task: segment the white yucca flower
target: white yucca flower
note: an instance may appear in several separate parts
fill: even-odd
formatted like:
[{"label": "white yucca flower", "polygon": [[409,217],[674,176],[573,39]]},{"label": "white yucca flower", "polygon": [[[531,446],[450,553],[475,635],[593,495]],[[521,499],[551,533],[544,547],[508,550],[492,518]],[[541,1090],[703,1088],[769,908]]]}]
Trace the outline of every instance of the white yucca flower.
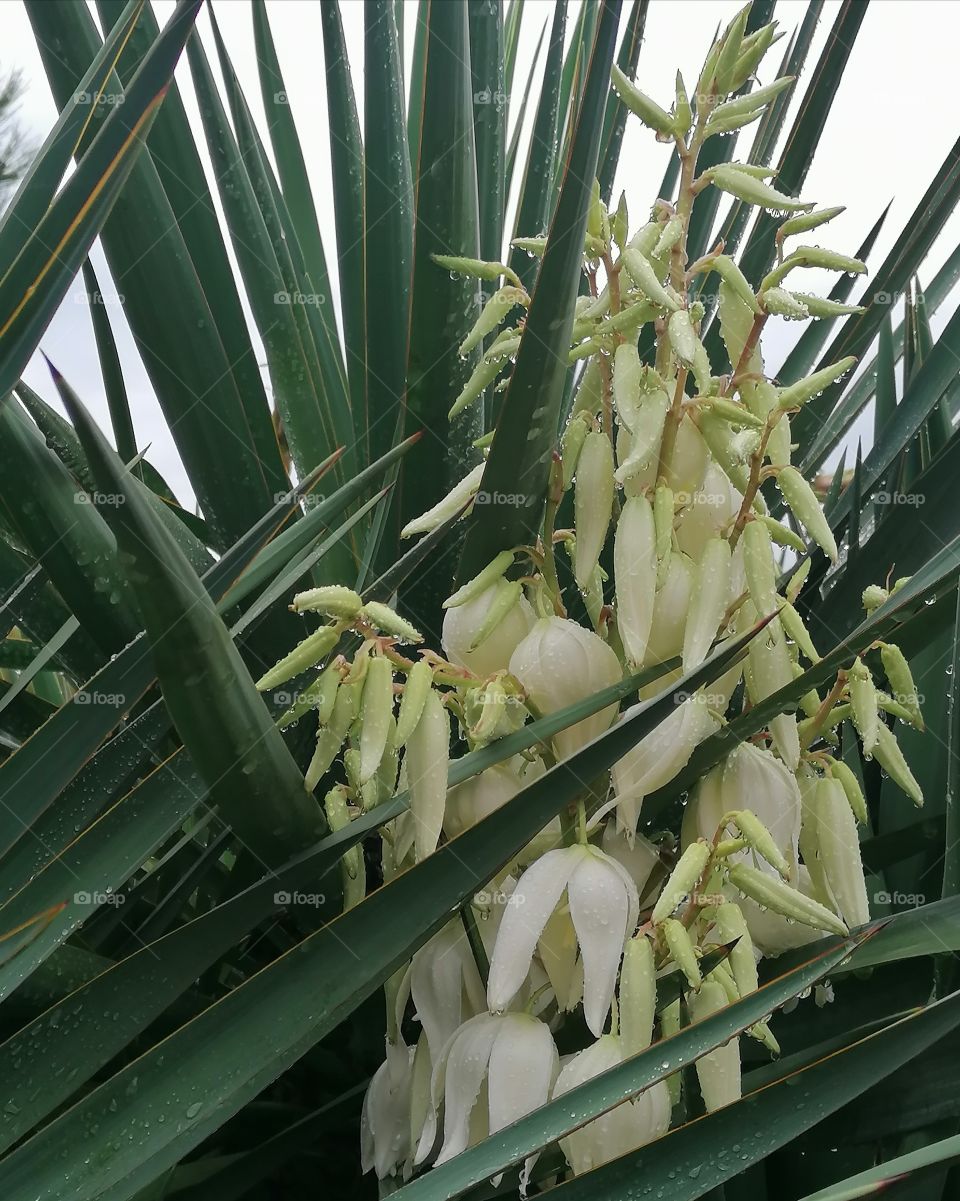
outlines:
[{"label": "white yucca flower", "polygon": [[[746,809],[754,813],[770,833],[791,866],[791,882],[795,882],[801,819],[801,796],[795,777],[771,752],[745,742],[735,748],[728,756],[700,781],[684,812],[681,839],[684,848],[700,838],[712,840],[723,816],[733,811]],[[777,874],[774,868],[749,849],[731,856],[731,862],[748,859],[758,868],[771,874]]]},{"label": "white yucca flower", "polygon": [[[665,1134],[669,1126],[671,1107],[667,1083],[661,1080],[631,1100],[624,1102],[560,1140],[560,1146],[573,1172],[579,1175],[640,1147]],[[571,1057],[564,1065],[557,1079],[552,1095],[557,1098],[593,1078],[623,1062],[626,1055],[621,1038],[609,1033],[601,1037],[595,1043]]]},{"label": "white yucca flower", "polygon": [[[687,699],[613,766],[613,800],[607,805],[616,806],[618,826],[630,838],[635,831],[643,798],[672,780],[686,764],[697,745],[719,728],[719,721],[707,704],[704,695],[697,694]],[[637,706],[624,712],[622,720],[626,720],[642,707]]]},{"label": "white yucca flower", "polygon": [[857,824],[840,782],[832,777],[822,777],[817,780],[804,813],[804,822],[813,821],[813,840],[834,906],[849,928],[853,928],[870,921],[869,905],[860,850]]},{"label": "white yucca flower", "polygon": [[392,1043],[387,1039],[385,1061],[375,1073],[367,1089],[362,1106],[360,1128],[362,1172],[375,1169],[378,1179],[382,1180],[396,1172],[397,1168],[407,1160],[410,1152],[410,1108],[411,1074],[414,1051],[402,1042]]},{"label": "white yucca flower", "polygon": [[701,485],[692,496],[688,505],[680,514],[676,526],[677,540],[680,550],[697,562],[710,539],[722,534],[739,511],[743,498],[718,465],[711,460],[706,468]]},{"label": "white yucca flower", "polygon": [[[530,783],[543,774],[543,763],[539,760],[528,761],[518,755],[503,763],[497,764],[451,788],[447,794],[443,829],[449,838],[459,835],[498,809]],[[559,830],[559,818],[550,824]]]},{"label": "white yucca flower", "polygon": [[[735,1036],[727,1042],[697,1060],[696,1067],[702,1097],[707,1110],[711,1112],[740,1099],[742,1090],[739,1038]],[[692,1019],[695,1023],[704,1020],[725,1007],[729,1002],[722,984],[708,978],[697,992],[691,993],[689,999]]]},{"label": "white yucca flower", "polygon": [[[437,1059],[447,1041],[464,1020],[484,1010],[485,1002],[483,986],[463,926],[459,920],[454,920],[441,929],[413,957],[406,982],[415,1010],[415,1016],[421,1023],[432,1056]],[[402,1010],[406,997],[406,989],[402,988],[398,1001],[398,1009]]]},{"label": "white yucca flower", "polygon": [[[648,667],[664,662],[680,654],[682,649],[688,612],[695,578],[695,565],[687,555],[674,551],[667,557],[665,577],[655,596],[653,614],[643,666]],[[659,680],[654,685],[659,690],[667,686],[667,681]]]},{"label": "white yucca flower", "polygon": [[535,613],[526,598],[521,596],[489,636],[472,650],[472,644],[498,592],[498,584],[494,584],[463,604],[446,610],[443,619],[441,639],[445,654],[451,663],[466,668],[482,678],[506,669],[516,647],[529,632],[535,621]]},{"label": "white yucca flower", "polygon": [[535,949],[548,922],[565,893],[583,967],[583,998],[586,1023],[598,1037],[602,1032],[613,996],[624,943],[633,931],[640,911],[636,886],[626,870],[615,860],[592,846],[577,845],[551,851],[531,865],[521,876],[501,922],[490,965],[487,994],[489,1008],[495,1012],[505,1011],[527,978]]},{"label": "white yucca flower", "polygon": [[[499,1015],[483,1013],[465,1022],[448,1041],[434,1068],[432,1082],[434,1116],[442,1097],[444,1104],[443,1141],[435,1163],[442,1164],[489,1134],[495,1133],[547,1102],[558,1071],[558,1054],[548,1026],[533,1015],[518,1012]],[[417,1152],[417,1162],[422,1162],[432,1149],[435,1133],[429,1121]]]},{"label": "white yucca flower", "polygon": [[[538,712],[546,715],[572,704],[618,682],[623,674],[615,652],[595,633],[568,619],[552,616],[539,619],[530,632],[516,648],[510,659],[509,670],[521,683]],[[616,703],[556,734],[553,741],[559,760],[567,758],[607,729],[618,711]]]}]

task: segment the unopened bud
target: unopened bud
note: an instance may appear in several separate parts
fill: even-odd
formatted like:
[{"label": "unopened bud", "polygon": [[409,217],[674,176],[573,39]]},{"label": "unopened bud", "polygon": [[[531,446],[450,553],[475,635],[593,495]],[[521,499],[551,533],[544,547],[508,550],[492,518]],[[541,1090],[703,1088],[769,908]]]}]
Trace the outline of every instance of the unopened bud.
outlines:
[{"label": "unopened bud", "polygon": [[838,550],[836,542],[820,503],[813,489],[800,472],[794,467],[784,466],[777,473],[777,486],[795,517],[824,552],[833,562],[837,562]]},{"label": "unopened bud", "polygon": [[856,357],[849,356],[781,390],[779,400],[780,407],[785,410],[798,408],[823,391],[831,384],[849,371],[856,364]]},{"label": "unopened bud", "polygon": [[420,719],[427,696],[432,687],[433,673],[429,663],[425,660],[418,660],[408,674],[401,699],[395,734],[396,746],[401,747],[406,743]]},{"label": "unopened bud", "polygon": [[611,77],[614,88],[625,106],[640,118],[642,122],[658,134],[669,135],[674,132],[674,118],[636,87],[615,63],[612,68]]},{"label": "unopened bud", "polygon": [[575,561],[575,574],[577,582],[582,588],[588,584],[605,542],[611,518],[615,491],[613,450],[608,436],[599,430],[586,435],[578,464],[575,491],[576,550]]},{"label": "unopened bud", "polygon": [[662,890],[651,915],[651,922],[656,925],[663,921],[689,896],[702,876],[711,856],[711,846],[704,840],[698,840],[686,848],[673,870]]},{"label": "unopened bud", "polygon": [[514,563],[514,553],[510,551],[502,551],[493,560],[474,577],[463,585],[444,602],[442,608],[447,609],[457,607],[473,599],[501,578]]},{"label": "unopened bud", "polygon": [[875,757],[889,777],[903,790],[918,807],[923,806],[923,794],[920,786],[909,767],[895,736],[883,723],[878,723],[877,740],[874,750]]},{"label": "unopened bud", "polygon": [[753,900],[759,905],[783,916],[814,928],[840,935],[847,934],[847,927],[839,918],[824,906],[777,878],[745,864],[737,864],[729,868],[728,877],[731,883],[745,896]]},{"label": "unopened bud", "polygon": [[722,191],[750,204],[776,211],[806,211],[814,206],[804,203],[787,196],[743,170],[742,166],[722,165],[711,169],[706,173],[711,182]]},{"label": "unopened bud", "polygon": [[492,634],[520,600],[523,594],[523,584],[519,581],[512,581],[501,578],[494,587],[493,598],[467,649],[472,653]]},{"label": "unopened bud", "polygon": [[318,612],[326,616],[349,619],[358,613],[363,603],[361,597],[352,589],[339,585],[329,585],[308,590],[295,595],[291,607],[294,612],[299,613],[306,611]]},{"label": "unopened bud", "polygon": [[633,247],[628,247],[624,252],[622,259],[624,267],[638,289],[653,303],[673,311],[678,309],[678,305],[661,284],[650,260]]},{"label": "unopened bud", "polygon": [[695,989],[700,987],[702,980],[699,963],[691,936],[681,922],[668,917],[658,925],[671,958],[681,970],[691,987]]},{"label": "unopened bud", "polygon": [[503,322],[512,309],[518,305],[525,307],[529,306],[530,298],[522,287],[507,285],[497,290],[487,301],[473,326],[459,348],[459,354],[465,357]]},{"label": "unopened bud", "polygon": [[614,539],[614,567],[616,583],[617,628],[628,660],[636,666],[644,662],[653,618],[657,580],[655,515],[646,497],[634,496],[626,500],[619,516]]},{"label": "unopened bud", "polygon": [[334,648],[339,640],[339,633],[335,627],[324,626],[300,642],[282,659],[256,682],[257,689],[262,692],[275,687],[313,666]]},{"label": "unopened bud", "polygon": [[718,632],[718,628],[725,612],[730,589],[731,569],[731,554],[729,542],[721,537],[713,537],[707,542],[698,564],[684,632],[682,659],[683,671],[690,671],[704,660]]},{"label": "unopened bud", "polygon": [[861,737],[864,755],[868,759],[872,758],[878,740],[880,724],[877,692],[871,673],[858,657],[850,669],[848,677],[848,689],[852,710],[854,723]]},{"label": "unopened bud", "polygon": [[908,720],[921,731],[925,729],[917,692],[908,661],[899,647],[894,644],[882,643],[880,648],[882,664],[892,691],[898,702],[902,705],[908,716]]},{"label": "unopened bud", "polygon": [[619,1007],[620,1034],[627,1055],[635,1055],[651,1045],[656,1006],[656,974],[653,945],[644,934],[629,939],[624,950],[620,976]]},{"label": "unopened bud", "polygon": [[393,669],[389,660],[379,654],[371,658],[364,687],[361,710],[360,763],[359,777],[361,785],[366,784],[376,773],[385,747],[393,709]]}]

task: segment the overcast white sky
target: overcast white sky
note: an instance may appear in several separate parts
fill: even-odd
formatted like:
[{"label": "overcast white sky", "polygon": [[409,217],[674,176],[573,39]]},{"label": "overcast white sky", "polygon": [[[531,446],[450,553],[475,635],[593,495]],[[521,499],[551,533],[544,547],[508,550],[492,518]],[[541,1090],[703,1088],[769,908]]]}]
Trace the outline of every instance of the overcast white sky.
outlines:
[{"label": "overcast white sky", "polygon": [[[804,191],[804,198],[822,205],[844,203],[848,210],[817,237],[821,243],[852,254],[887,202],[894,202],[871,262],[878,266],[956,139],[956,41],[960,26],[960,5],[953,0],[871,0]],[[305,153],[330,260],[335,260],[319,6],[318,0],[268,0],[267,6],[290,101]],[[728,20],[740,4],[726,0],[652,0],[638,74],[639,85],[666,106],[672,98],[673,73],[679,64],[691,87],[716,24]],[[109,429],[89,314],[80,288],[64,300],[41,345],[102,422]],[[20,68],[28,88],[21,105],[21,123],[38,145],[57,117],[27,17],[19,0],[0,0],[0,68]],[[149,457],[185,502],[193,497],[118,305],[113,304],[109,312],[120,346],[140,446],[151,443]],[[656,197],[668,152],[631,118],[624,144],[617,188],[626,188],[634,218]],[[217,0],[216,11],[228,48],[258,119],[262,122],[250,10],[246,0]],[[525,77],[540,30],[552,13],[552,0],[526,0],[517,79]],[[355,74],[362,68],[362,0],[341,2],[351,63]],[[954,215],[919,275],[925,286],[960,239],[960,217]],[[765,338],[768,362],[774,369],[799,330],[778,320]],[[828,0],[798,98],[840,8],[839,0]],[[775,16],[789,34],[801,21],[806,5],[799,0],[779,0]],[[51,403],[56,399],[46,370],[38,356],[25,373],[25,379]],[[176,72],[206,160],[186,62]],[[825,295],[833,280],[809,275],[803,289]],[[105,295],[112,294],[99,246],[93,256]],[[774,77],[781,47],[776,47],[761,71],[762,83]],[[405,15],[407,55],[411,50],[415,5],[408,0]],[[212,63],[215,59],[205,11],[198,22]],[[155,6],[161,22],[174,10],[172,0],[158,0]],[[934,319],[934,331],[941,329],[955,305],[954,299]],[[573,3],[567,26],[571,28],[578,6]]]}]

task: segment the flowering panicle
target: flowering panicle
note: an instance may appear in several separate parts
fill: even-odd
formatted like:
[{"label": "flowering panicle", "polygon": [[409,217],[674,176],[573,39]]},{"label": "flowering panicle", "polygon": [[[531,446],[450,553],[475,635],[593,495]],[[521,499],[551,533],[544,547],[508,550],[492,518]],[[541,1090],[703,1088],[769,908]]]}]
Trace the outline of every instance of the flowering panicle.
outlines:
[{"label": "flowering panicle", "polygon": [[[539,534],[530,545],[506,546],[443,603],[441,648],[424,649],[420,632],[394,609],[339,586],[311,588],[291,605],[310,625],[303,640],[257,683],[267,695],[284,686],[280,726],[316,722],[316,748],[306,773],[335,831],[392,800],[377,852],[373,837],[341,861],[345,906],[361,903],[366,882],[388,881],[511,805],[548,772],[568,782],[580,751],[673,690],[674,708],[599,777],[577,781],[578,793],[527,845],[505,847],[500,871],[463,904],[388,985],[387,1055],[369,1087],[363,1114],[364,1163],[381,1177],[421,1172],[678,1031],[682,1020],[702,1022],[758,987],[757,961],[827,934],[844,935],[871,917],[857,830],[871,821],[859,761],[874,759],[915,804],[924,798],[896,738],[893,719],[924,729],[919,696],[905,655],[890,641],[859,644],[860,657],[822,659],[807,625],[819,582],[841,554],[818,491],[798,465],[790,417],[854,366],[846,357],[801,378],[774,379],[765,367],[763,335],[770,322],[827,318],[858,310],[796,289],[808,269],[861,274],[863,262],[803,240],[842,212],[786,194],[769,168],[723,161],[697,173],[703,143],[759,119],[792,78],[743,90],[775,36],[773,24],[746,35],[747,6],[712,46],[693,96],[678,75],[673,103],[664,108],[615,68],[612,85],[626,108],[680,156],[677,201],[660,198],[632,229],[625,197],[609,212],[594,187],[583,254],[584,287],[572,315],[570,413],[557,439]],[[452,420],[510,372],[535,298],[502,263],[443,256],[440,268],[495,284],[459,351],[475,354],[476,369],[451,406]],[[571,1173],[582,1173],[664,1134],[685,1081],[678,1072],[559,1140]],[[710,187],[774,217],[771,261],[746,274],[720,243],[694,260],[687,246],[693,200]],[[695,1062],[700,1094],[709,1111],[741,1096],[740,1041],[736,1034]],[[483,462],[403,533],[423,533],[468,510],[482,489]],[[713,681],[688,692],[675,685],[729,639],[752,633],[748,653]],[[658,794],[687,797],[679,831],[649,829],[667,818]],[[511,734],[570,707],[573,715],[520,747]],[[744,1032],[776,1053],[776,1034],[764,1019]],[[663,1003],[657,984],[668,974],[686,996]],[[727,724],[749,713],[750,740],[737,742]],[[876,584],[862,598],[870,614],[891,595]],[[545,240],[535,236],[514,244],[540,256]],[[555,1036],[574,1053],[560,1064]],[[481,752],[461,769],[463,751]]]}]

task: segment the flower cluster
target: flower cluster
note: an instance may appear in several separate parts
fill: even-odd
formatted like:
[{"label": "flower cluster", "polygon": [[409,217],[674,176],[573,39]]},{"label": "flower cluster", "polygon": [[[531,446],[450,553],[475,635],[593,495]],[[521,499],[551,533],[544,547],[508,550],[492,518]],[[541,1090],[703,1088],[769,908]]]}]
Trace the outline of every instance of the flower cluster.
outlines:
[{"label": "flower cluster", "polygon": [[[422,638],[399,614],[341,587],[320,587],[296,596],[293,608],[329,618],[259,682],[269,689],[318,664],[322,669],[280,723],[319,713],[318,739],[306,787],[324,786],[326,814],[334,830],[402,791],[410,806],[383,828],[379,867],[386,881],[493,813],[543,773],[631,714],[614,703],[449,789],[450,751],[480,748],[640,672],[639,703],[669,689],[725,640],[763,625],[743,662],[681,702],[601,780],[584,780],[581,796],[427,943],[388,985],[387,1054],[367,1093],[363,1118],[363,1164],[384,1178],[443,1162],[531,1110],[758,988],[757,960],[869,920],[857,830],[868,814],[857,775],[836,750],[838,724],[849,718],[863,748],[918,805],[923,799],[884,714],[923,727],[907,660],[895,645],[877,642],[820,693],[812,689],[704,775],[688,795],[680,832],[651,841],[638,830],[645,798],[677,778],[697,748],[736,714],[761,704],[820,660],[796,603],[814,555],[839,556],[817,493],[792,462],[791,414],[854,366],[847,358],[783,387],[765,374],[760,337],[768,320],[830,317],[857,310],[786,286],[805,267],[862,273],[863,263],[822,247],[793,242],[836,216],[777,191],[766,168],[731,161],[696,172],[703,142],[756,121],[791,79],[740,93],[775,37],[773,24],[747,35],[745,8],[713,45],[691,101],[679,74],[674,107],[664,110],[615,69],[613,84],[624,104],[680,155],[677,204],[658,199],[646,221],[632,232],[625,198],[609,213],[595,188],[584,251],[585,293],[577,302],[569,357],[578,377],[575,399],[557,446],[537,544],[505,550],[445,602],[441,649],[410,658],[401,648]],[[445,257],[443,268],[503,284],[487,302],[460,352],[482,351],[479,364],[450,410],[453,419],[511,370],[531,298],[503,264]],[[691,262],[686,239],[694,201],[708,187],[780,216],[775,263],[755,290],[721,243]],[[587,1124],[560,1142],[570,1172],[583,1172],[665,1133],[682,1085],[677,1075]],[[697,1086],[709,1111],[740,1096],[740,1048],[737,1037],[696,1061]],[[436,507],[406,527],[407,536],[434,529],[477,495],[482,463]],[[341,861],[346,907],[365,895],[364,855],[356,848]],[[726,361],[706,338],[705,281],[718,277],[717,326]],[[562,1029],[583,1031],[578,1051],[561,1059],[554,1036]],[[680,1000],[658,1001],[658,983],[667,974],[683,981]],[[745,1033],[776,1053],[776,1036],[762,1021]],[[331,658],[346,633],[360,639],[359,651]],[[869,611],[887,597],[875,587],[863,600]],[[538,254],[545,243],[534,237],[518,244]]]}]

